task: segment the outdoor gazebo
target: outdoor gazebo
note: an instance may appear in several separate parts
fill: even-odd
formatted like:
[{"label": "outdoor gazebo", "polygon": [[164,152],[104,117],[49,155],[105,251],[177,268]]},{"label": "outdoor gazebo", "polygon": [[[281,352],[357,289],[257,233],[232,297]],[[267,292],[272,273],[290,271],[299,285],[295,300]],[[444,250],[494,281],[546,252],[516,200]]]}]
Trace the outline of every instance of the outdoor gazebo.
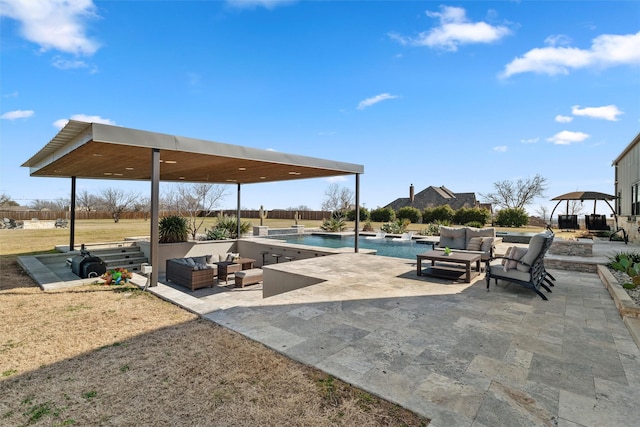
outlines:
[{"label": "outdoor gazebo", "polygon": [[[159,181],[237,184],[237,215],[240,220],[241,186],[247,184],[348,175],[355,175],[356,210],[360,203],[359,177],[364,171],[364,166],[355,164],[271,151],[109,125],[70,120],[51,141],[21,166],[30,168],[30,176],[43,177],[71,178],[70,250],[74,249],[76,178],[149,181],[151,185],[150,263],[153,267],[150,279],[151,287],[157,284],[159,201]],[[354,251],[358,252],[358,235],[356,231]],[[359,230],[359,215],[356,211],[356,230]]]}]

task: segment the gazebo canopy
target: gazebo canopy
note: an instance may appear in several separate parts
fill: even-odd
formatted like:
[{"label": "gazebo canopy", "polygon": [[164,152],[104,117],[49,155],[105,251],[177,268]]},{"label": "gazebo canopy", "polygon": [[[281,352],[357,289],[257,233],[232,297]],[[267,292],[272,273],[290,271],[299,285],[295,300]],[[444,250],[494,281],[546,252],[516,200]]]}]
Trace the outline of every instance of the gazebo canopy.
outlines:
[{"label": "gazebo canopy", "polygon": [[592,191],[577,191],[564,194],[553,198],[552,200],[556,200],[560,201],[565,200],[580,200],[582,201],[587,200],[615,200],[615,196],[604,193]]},{"label": "gazebo canopy", "polygon": [[70,120],[64,128],[43,148],[21,166],[30,168],[30,176],[91,178],[99,179],[151,180],[151,149],[160,150],[160,181],[173,181],[239,184],[314,178],[364,173],[364,167],[360,165],[233,145],[222,143],[101,124]]}]

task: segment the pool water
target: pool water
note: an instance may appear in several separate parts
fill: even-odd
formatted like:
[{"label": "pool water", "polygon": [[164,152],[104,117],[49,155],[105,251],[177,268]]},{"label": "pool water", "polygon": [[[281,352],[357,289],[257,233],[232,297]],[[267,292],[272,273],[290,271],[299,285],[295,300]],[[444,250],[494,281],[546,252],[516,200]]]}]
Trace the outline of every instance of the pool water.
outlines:
[{"label": "pool water", "polygon": [[[366,239],[364,235],[359,237],[359,248],[364,249],[372,249],[377,251],[377,255],[409,259],[415,260],[417,254],[433,250],[431,244],[420,244],[413,241],[394,241],[390,238],[378,239]],[[283,235],[275,237],[279,240],[283,240],[289,243],[331,248],[354,247],[354,236],[333,236],[321,235],[299,234],[297,235]]]}]

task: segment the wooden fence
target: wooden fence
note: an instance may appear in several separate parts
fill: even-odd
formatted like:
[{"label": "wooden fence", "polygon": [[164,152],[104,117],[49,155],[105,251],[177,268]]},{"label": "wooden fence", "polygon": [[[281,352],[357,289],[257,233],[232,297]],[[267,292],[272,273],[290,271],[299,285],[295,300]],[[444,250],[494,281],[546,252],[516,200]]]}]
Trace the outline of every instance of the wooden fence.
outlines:
[{"label": "wooden fence", "polygon": [[[41,211],[31,210],[0,210],[0,218],[7,218],[24,221],[33,219],[44,220],[55,220],[59,218],[70,219],[70,212],[62,210],[58,211],[45,210]],[[112,219],[112,215],[108,212],[104,211],[76,211],[75,215],[77,220],[97,219]],[[300,220],[322,220],[330,217],[331,212],[327,211],[297,211]],[[282,210],[268,210],[268,219],[289,219],[293,220],[296,211]],[[127,211],[120,215],[120,219],[150,219],[150,212],[133,212]],[[259,210],[241,210],[241,218],[259,218]],[[207,216],[217,216],[221,212],[225,215],[232,216],[236,216],[237,210],[218,210],[209,212]],[[177,214],[178,213],[171,211],[160,211],[160,217]],[[204,211],[200,215],[204,215]]]}]

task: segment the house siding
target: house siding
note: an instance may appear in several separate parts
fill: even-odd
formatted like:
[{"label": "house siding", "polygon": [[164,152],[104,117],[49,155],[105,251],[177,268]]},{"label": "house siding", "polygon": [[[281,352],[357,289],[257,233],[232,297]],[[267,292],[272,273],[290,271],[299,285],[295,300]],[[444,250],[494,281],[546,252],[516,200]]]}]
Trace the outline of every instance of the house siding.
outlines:
[{"label": "house siding", "polygon": [[618,198],[616,201],[616,212],[618,216],[618,225],[626,230],[630,241],[636,242],[640,242],[640,194],[637,193],[640,191],[640,132],[623,151],[613,163],[615,170],[615,194]]}]

